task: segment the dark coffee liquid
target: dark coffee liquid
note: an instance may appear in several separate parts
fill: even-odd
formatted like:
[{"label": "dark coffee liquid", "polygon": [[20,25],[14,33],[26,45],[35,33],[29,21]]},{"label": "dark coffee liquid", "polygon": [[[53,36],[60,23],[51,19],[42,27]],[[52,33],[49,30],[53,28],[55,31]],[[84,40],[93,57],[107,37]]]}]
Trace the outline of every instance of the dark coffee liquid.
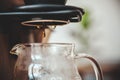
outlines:
[{"label": "dark coffee liquid", "polygon": [[14,80],[30,80],[28,77],[28,72],[26,71],[19,70],[18,72],[17,70],[15,74],[14,72]]}]

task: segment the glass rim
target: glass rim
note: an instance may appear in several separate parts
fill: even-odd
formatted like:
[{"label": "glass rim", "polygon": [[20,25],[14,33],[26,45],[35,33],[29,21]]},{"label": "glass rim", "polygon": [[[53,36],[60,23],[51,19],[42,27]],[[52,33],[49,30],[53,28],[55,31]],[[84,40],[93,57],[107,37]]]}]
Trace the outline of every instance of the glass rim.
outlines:
[{"label": "glass rim", "polygon": [[63,46],[61,45],[66,46],[74,46],[76,44],[74,43],[18,43],[26,46],[37,45],[35,46],[40,45],[56,45],[61,46],[59,45]]}]

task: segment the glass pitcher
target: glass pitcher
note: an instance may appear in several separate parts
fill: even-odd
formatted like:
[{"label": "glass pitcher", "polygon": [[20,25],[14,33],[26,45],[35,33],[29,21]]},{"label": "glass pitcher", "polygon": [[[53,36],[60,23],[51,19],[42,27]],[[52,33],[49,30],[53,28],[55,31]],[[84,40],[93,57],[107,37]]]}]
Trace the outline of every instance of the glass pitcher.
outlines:
[{"label": "glass pitcher", "polygon": [[85,58],[89,59],[92,63],[95,72],[96,78],[96,80],[103,80],[102,72],[99,65],[95,59],[90,56],[86,54],[75,54],[74,51],[74,44],[70,43],[26,43],[24,44],[18,44],[13,47],[11,51],[12,54],[14,54],[18,55],[18,58],[15,65],[14,72],[14,80],[82,80],[78,72],[77,67],[75,64],[75,60],[81,58]]}]

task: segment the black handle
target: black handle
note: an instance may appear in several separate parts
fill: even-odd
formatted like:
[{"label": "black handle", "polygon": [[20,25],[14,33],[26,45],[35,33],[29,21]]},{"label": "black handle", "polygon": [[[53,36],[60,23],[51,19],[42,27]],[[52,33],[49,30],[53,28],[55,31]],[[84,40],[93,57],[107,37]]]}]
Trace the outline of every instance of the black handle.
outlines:
[{"label": "black handle", "polygon": [[26,5],[37,4],[56,4],[65,5],[65,4],[67,0],[24,0],[24,1]]}]

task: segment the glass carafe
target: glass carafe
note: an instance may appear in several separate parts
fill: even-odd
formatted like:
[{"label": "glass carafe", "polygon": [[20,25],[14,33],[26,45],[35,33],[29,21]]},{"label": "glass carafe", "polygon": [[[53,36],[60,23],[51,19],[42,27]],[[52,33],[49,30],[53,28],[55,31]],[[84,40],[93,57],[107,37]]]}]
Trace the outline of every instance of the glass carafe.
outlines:
[{"label": "glass carafe", "polygon": [[94,70],[95,70],[96,80],[103,80],[102,73],[99,65],[95,59],[90,56],[86,54],[75,54],[74,51],[74,44],[70,43],[26,43],[24,44],[18,44],[13,47],[11,51],[11,53],[18,55],[18,58],[15,65],[14,72],[14,80],[82,80],[78,72],[77,66],[75,64],[76,59],[83,58],[89,59],[92,63]]}]

